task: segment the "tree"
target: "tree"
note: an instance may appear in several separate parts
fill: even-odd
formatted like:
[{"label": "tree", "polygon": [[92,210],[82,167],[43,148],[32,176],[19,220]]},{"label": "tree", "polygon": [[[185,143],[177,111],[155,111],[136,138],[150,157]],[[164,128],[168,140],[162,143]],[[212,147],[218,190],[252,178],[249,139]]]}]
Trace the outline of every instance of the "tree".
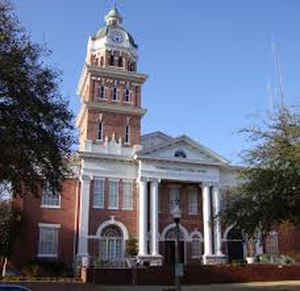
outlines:
[{"label": "tree", "polygon": [[6,274],[6,268],[8,259],[12,253],[17,235],[20,228],[21,224],[22,217],[20,211],[10,203],[6,202],[0,201],[0,257],[0,266],[2,270],[1,274],[4,278]]},{"label": "tree", "polygon": [[246,166],[240,170],[240,184],[228,190],[227,207],[221,214],[224,223],[228,225],[235,224],[236,228],[248,234],[249,238],[254,238],[259,231],[263,236],[268,234],[275,226],[285,222],[290,222],[300,226],[300,118],[286,107],[281,107],[272,115],[268,119],[262,126],[257,126],[241,130],[248,138],[251,143],[250,148],[243,153],[243,156]]},{"label": "tree", "polygon": [[42,62],[49,52],[41,46],[33,43],[15,15],[10,2],[6,0],[0,0],[0,153],[0,183],[10,183],[13,193],[22,196],[28,193],[38,194],[38,180],[47,182],[53,192],[60,189],[61,182],[68,169],[65,159],[71,152],[71,147],[74,142],[73,131],[73,114],[67,109],[68,105],[59,92],[60,74]]}]

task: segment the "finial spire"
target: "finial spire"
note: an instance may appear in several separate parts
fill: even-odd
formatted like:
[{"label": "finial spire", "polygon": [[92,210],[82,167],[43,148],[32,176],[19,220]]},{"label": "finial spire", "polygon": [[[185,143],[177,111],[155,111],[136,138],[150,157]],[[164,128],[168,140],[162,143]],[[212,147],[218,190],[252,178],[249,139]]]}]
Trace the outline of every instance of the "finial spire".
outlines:
[{"label": "finial spire", "polygon": [[117,0],[114,0],[113,2],[113,6],[107,15],[106,14],[105,20],[107,24],[107,25],[116,24],[121,24],[123,19],[117,7]]}]

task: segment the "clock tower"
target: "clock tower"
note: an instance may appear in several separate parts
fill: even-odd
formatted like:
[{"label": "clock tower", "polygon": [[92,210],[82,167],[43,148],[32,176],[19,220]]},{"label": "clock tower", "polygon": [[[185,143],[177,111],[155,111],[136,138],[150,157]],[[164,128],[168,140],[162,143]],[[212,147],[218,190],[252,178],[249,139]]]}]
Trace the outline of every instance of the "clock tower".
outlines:
[{"label": "clock tower", "polygon": [[87,48],[87,53],[80,79],[78,87],[78,94],[82,101],[81,109],[78,115],[76,124],[80,131],[80,146],[79,150],[82,152],[96,152],[110,154],[132,155],[141,148],[141,119],[146,112],[141,106],[141,98],[142,86],[148,77],[144,74],[138,73],[138,47],[134,39],[125,29],[122,25],[123,18],[116,7],[113,7],[105,17],[105,26],[99,29],[94,35],[89,38]]}]

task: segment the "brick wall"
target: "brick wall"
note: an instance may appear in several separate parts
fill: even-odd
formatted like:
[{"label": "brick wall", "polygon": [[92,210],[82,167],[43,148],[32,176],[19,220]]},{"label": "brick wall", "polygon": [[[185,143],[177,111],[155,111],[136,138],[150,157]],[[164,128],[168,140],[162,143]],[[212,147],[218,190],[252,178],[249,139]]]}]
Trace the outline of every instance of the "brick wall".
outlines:
[{"label": "brick wall", "polygon": [[39,229],[38,225],[39,223],[60,224],[59,235],[58,258],[62,260],[70,267],[73,261],[74,231],[76,224],[76,218],[75,214],[76,210],[76,203],[78,187],[78,181],[74,179],[66,179],[63,185],[63,188],[61,194],[61,208],[57,209],[43,208],[41,206],[41,198],[37,198],[30,195],[25,196],[20,205],[22,205],[24,218],[23,227],[16,243],[15,251],[12,260],[13,264],[17,266],[21,266],[29,262],[37,256],[38,250]]},{"label": "brick wall", "polygon": [[96,141],[97,137],[99,122],[99,114],[102,113],[103,115],[103,126],[104,124],[103,133],[103,137],[108,136],[110,141],[114,132],[115,133],[115,137],[117,141],[121,136],[123,144],[125,139],[125,128],[127,124],[127,119],[130,119],[129,123],[130,129],[130,145],[140,144],[140,134],[141,130],[140,117],[132,115],[126,114],[122,114],[110,112],[101,112],[101,110],[89,110],[88,123],[87,138],[90,140]]}]

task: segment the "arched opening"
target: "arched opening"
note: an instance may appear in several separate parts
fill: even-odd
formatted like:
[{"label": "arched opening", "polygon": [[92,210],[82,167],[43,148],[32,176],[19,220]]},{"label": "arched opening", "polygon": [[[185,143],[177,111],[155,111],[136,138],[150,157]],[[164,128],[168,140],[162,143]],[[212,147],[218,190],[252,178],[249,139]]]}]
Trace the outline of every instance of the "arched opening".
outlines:
[{"label": "arched opening", "polygon": [[110,225],[103,229],[103,230],[101,234],[100,245],[100,256],[101,260],[109,262],[120,261],[123,257],[124,250],[123,249],[123,244],[124,246],[123,239],[124,241],[123,235],[121,230],[118,226],[114,225]]},{"label": "arched opening", "polygon": [[185,152],[182,150],[177,150],[174,155],[175,157],[180,158],[186,158],[187,157]]},{"label": "arched opening", "polygon": [[104,57],[102,55],[100,61],[100,66],[103,67],[104,65]]},{"label": "arched opening", "polygon": [[[174,265],[175,263],[175,249],[176,233],[176,229],[177,228],[173,227],[167,231],[165,235],[164,250],[164,260],[166,264],[171,265],[169,264]],[[180,230],[179,237],[180,241],[179,242],[179,258],[181,263],[184,263],[185,259],[185,243],[184,234],[182,230]]]},{"label": "arched opening", "polygon": [[236,229],[232,228],[229,232],[226,239],[227,245],[227,251],[229,262],[231,262],[235,260],[243,260],[244,258],[243,238],[241,232],[237,231]]},{"label": "arched opening", "polygon": [[110,56],[110,65],[113,66],[114,66],[114,56],[112,53]]}]

